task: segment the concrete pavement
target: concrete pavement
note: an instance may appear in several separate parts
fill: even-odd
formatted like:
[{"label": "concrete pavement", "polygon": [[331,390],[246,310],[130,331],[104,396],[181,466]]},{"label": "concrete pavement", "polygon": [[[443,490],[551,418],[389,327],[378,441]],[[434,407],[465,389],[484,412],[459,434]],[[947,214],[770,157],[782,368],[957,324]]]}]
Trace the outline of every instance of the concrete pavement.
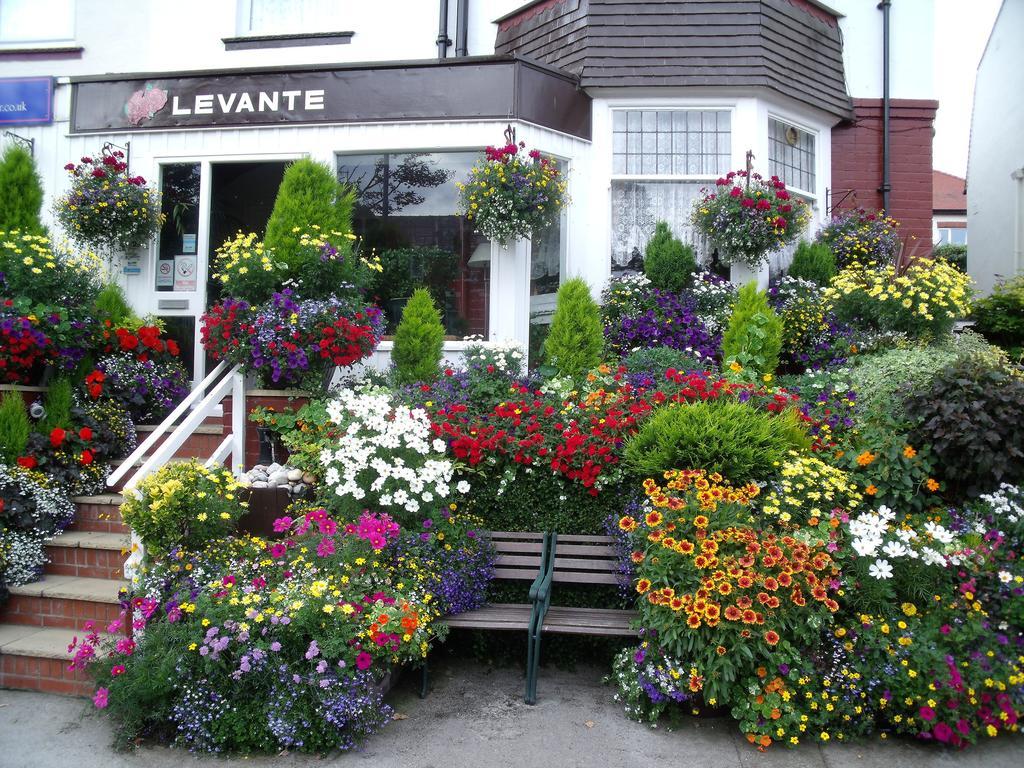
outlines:
[{"label": "concrete pavement", "polygon": [[442,659],[434,670],[432,694],[422,702],[415,694],[416,679],[405,678],[388,697],[399,717],[369,742],[363,751],[318,757],[301,755],[225,759],[203,758],[161,747],[143,748],[131,754],[111,751],[109,722],[85,701],[29,692],[0,691],[0,766],[6,768],[164,768],[203,762],[211,766],[349,766],[372,765],[376,768],[526,768],[554,766],[561,768],[651,768],[655,766],[698,768],[856,768],[874,766],[889,768],[1020,768],[1024,763],[1024,738],[999,738],[960,753],[902,741],[871,741],[853,745],[803,746],[793,750],[775,746],[762,755],[747,744],[731,721],[686,719],[678,730],[652,729],[625,719],[609,688],[601,684],[604,668],[578,668],[574,673],[542,668],[538,705],[531,707],[522,703],[523,679],[518,669],[493,669],[470,661]]}]

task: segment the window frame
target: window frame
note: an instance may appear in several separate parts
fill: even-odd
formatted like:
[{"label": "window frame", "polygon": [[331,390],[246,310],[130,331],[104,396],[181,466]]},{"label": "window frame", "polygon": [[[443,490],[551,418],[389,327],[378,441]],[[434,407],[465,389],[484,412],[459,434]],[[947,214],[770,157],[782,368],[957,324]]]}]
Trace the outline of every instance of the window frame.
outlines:
[{"label": "window frame", "polygon": [[332,29],[333,25],[325,26],[317,21],[304,19],[302,24],[294,28],[256,30],[252,29],[253,3],[259,0],[237,0],[236,9],[236,38],[300,38],[308,36],[323,36],[325,32],[337,31]]},{"label": "window frame", "polygon": [[[79,6],[78,0],[68,0],[70,20],[68,26],[70,33],[66,36],[53,36],[37,37],[29,39],[8,39],[4,37],[2,28],[0,28],[0,50],[51,48],[58,47],[62,48],[74,45],[76,41],[77,21]],[[50,25],[40,25],[43,30],[51,29]],[[1,5],[4,0],[0,0]]]}]

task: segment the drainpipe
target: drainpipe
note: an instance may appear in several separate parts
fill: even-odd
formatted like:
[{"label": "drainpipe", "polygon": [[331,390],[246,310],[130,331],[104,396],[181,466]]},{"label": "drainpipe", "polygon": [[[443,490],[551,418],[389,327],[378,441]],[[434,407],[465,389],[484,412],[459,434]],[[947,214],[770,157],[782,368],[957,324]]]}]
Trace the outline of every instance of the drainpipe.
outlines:
[{"label": "drainpipe", "polygon": [[891,0],[881,0],[876,7],[883,12],[883,137],[882,160],[882,182],[879,190],[882,194],[883,208],[886,214],[890,214],[889,205],[891,187],[890,172],[890,14]]},{"label": "drainpipe", "polygon": [[456,32],[456,57],[464,57],[468,55],[468,10],[469,0],[457,0],[457,8],[456,17],[457,21]]},{"label": "drainpipe", "polygon": [[438,51],[438,58],[443,59],[447,57],[447,48],[453,43],[448,36],[448,12],[449,4],[448,0],[440,0],[438,36],[436,40]]}]

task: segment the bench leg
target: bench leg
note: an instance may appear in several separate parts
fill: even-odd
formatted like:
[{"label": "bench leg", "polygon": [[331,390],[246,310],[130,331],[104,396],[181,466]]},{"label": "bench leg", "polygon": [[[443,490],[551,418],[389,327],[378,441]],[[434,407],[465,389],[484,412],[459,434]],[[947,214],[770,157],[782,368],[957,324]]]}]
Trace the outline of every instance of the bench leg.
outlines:
[{"label": "bench leg", "polygon": [[419,699],[425,699],[428,693],[429,672],[428,669],[428,660],[424,657],[421,669],[421,682],[419,694]]},{"label": "bench leg", "polygon": [[530,650],[528,662],[530,666],[527,677],[527,690],[525,702],[530,705],[534,705],[537,700],[537,686],[539,671],[539,661],[541,642],[541,635],[540,626],[538,625],[533,637],[530,638]]}]

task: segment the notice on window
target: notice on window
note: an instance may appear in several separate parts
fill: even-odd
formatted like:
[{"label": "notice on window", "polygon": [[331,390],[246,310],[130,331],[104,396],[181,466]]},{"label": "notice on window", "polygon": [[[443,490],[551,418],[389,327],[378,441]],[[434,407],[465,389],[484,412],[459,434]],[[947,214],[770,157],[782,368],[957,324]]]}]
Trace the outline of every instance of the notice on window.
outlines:
[{"label": "notice on window", "polygon": [[174,262],[170,259],[158,260],[156,274],[156,288],[173,288],[174,284]]},{"label": "notice on window", "polygon": [[197,251],[197,235],[195,234],[186,233],[182,235],[182,251],[186,254],[195,254]]},{"label": "notice on window", "polygon": [[197,290],[197,255],[175,255],[174,260],[173,291],[177,292],[193,292]]}]

